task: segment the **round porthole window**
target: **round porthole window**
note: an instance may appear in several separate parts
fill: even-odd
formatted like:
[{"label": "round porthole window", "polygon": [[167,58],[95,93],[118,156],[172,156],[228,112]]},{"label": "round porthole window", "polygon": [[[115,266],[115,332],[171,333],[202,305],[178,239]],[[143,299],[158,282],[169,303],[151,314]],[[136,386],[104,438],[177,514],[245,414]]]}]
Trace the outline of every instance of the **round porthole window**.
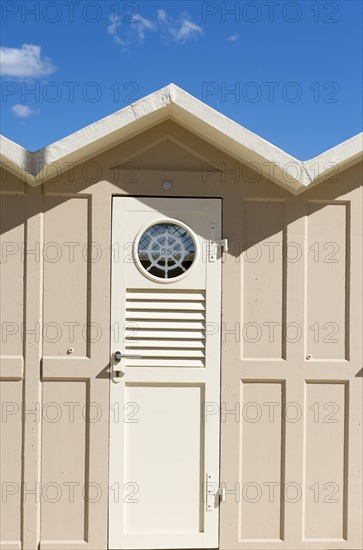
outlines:
[{"label": "round porthole window", "polygon": [[183,224],[172,221],[164,221],[153,224],[143,231],[136,243],[137,258],[139,267],[147,274],[153,278],[161,279],[165,282],[181,276],[189,270],[195,260],[196,252],[196,243],[189,228]]}]

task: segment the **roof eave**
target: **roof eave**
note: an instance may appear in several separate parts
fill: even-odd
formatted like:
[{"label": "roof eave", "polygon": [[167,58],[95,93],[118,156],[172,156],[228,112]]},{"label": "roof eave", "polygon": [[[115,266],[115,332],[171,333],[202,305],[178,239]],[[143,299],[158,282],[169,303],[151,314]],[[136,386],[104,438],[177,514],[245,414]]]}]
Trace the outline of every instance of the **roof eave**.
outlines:
[{"label": "roof eave", "polygon": [[360,133],[315,157],[302,163],[306,171],[311,182],[308,186],[309,188],[318,184],[326,180],[335,174],[336,175],[349,168],[363,159],[362,145],[363,139],[363,134]]},{"label": "roof eave", "polygon": [[171,84],[164,88],[40,150],[32,153],[3,137],[1,138],[2,160],[4,167],[31,185],[38,185],[47,181],[81,163],[167,119],[173,120],[245,165],[249,165],[266,177],[294,194],[298,194],[329,177],[338,168],[345,169],[359,160],[362,154],[362,135],[358,135],[314,158],[308,161],[302,162],[295,158],[206,105],[175,85]]}]

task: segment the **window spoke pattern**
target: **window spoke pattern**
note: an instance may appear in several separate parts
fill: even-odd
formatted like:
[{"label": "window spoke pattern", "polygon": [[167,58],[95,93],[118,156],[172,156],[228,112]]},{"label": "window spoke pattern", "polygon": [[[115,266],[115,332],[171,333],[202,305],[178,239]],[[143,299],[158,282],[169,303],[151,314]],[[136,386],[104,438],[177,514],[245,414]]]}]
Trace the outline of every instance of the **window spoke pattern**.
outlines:
[{"label": "window spoke pattern", "polygon": [[152,275],[162,279],[171,279],[179,276],[187,271],[192,265],[195,255],[195,245],[192,237],[187,230],[177,224],[169,223],[158,223],[148,228],[142,235],[138,244],[138,254],[139,260],[144,269]]}]

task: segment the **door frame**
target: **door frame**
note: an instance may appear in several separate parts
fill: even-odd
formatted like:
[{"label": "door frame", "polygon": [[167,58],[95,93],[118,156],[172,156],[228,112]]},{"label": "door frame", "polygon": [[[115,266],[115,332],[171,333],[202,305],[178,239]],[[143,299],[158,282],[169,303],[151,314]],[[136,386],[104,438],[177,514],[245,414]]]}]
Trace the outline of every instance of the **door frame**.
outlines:
[{"label": "door frame", "polygon": [[[201,531],[201,545],[195,543],[196,534],[192,534],[189,542],[187,537],[183,537],[183,543],[175,546],[169,543],[165,546],[160,545],[160,548],[215,548],[219,547],[220,528],[219,495],[221,460],[221,427],[220,416],[221,394],[221,342],[222,298],[222,265],[220,247],[217,248],[214,261],[219,262],[218,283],[220,298],[217,302],[218,318],[218,407],[214,422],[217,431],[216,436],[218,440],[217,467],[211,477],[206,476],[203,485],[203,492],[208,485],[208,480],[213,489],[216,504],[212,506],[216,509],[217,518],[216,523],[216,535],[213,542],[202,543],[202,537],[208,538],[205,533]],[[212,200],[218,212],[217,227],[213,237],[216,246],[221,240],[223,217],[223,198],[216,197],[150,196],[143,195],[135,196],[113,195],[111,211],[111,251],[115,235],[114,217],[115,199],[135,199],[175,201],[189,200],[193,201],[200,200],[204,202]],[[113,404],[111,400],[113,383],[112,372],[114,364],[113,353],[115,345],[113,335],[112,324],[115,319],[112,298],[114,291],[113,254],[111,253],[110,281],[111,285],[110,329],[110,369],[109,373],[110,383],[110,412]],[[109,425],[109,487],[108,510],[108,548],[116,548],[110,544],[111,503],[111,495],[112,455],[111,451],[112,431],[112,414],[110,414]],[[204,396],[201,412],[206,415],[205,407],[208,402]],[[118,498],[121,498],[122,487],[117,488]],[[141,548],[141,546],[128,545],[124,548]],[[193,375],[188,382],[193,384]],[[203,430],[207,421],[203,420]],[[203,507],[206,505],[203,494]],[[122,347],[121,340],[117,345]],[[160,213],[158,213],[158,221],[160,221]],[[176,533],[173,537],[179,537]],[[153,545],[152,549],[158,547]],[[118,283],[126,286],[125,283]],[[122,414],[119,409],[118,414]]]}]

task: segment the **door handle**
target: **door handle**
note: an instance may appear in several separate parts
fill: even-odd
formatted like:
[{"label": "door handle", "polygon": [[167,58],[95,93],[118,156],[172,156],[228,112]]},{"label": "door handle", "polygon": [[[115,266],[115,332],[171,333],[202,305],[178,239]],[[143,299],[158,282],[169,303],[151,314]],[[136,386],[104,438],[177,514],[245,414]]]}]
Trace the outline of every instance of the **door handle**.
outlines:
[{"label": "door handle", "polygon": [[114,359],[115,362],[118,363],[120,362],[122,358],[142,358],[142,356],[141,354],[133,353],[129,352],[123,353],[119,351],[115,351],[113,355]]}]

